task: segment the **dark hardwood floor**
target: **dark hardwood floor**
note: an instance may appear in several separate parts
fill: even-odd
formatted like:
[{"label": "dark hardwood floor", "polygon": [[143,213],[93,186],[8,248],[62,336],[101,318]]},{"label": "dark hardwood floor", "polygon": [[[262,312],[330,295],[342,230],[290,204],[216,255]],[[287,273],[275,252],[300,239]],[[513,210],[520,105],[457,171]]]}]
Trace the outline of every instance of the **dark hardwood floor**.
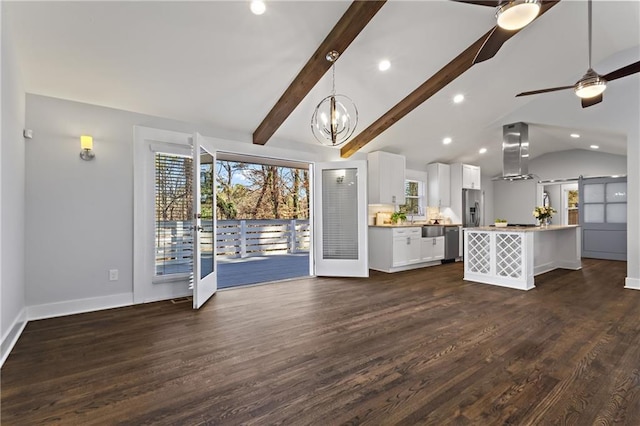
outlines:
[{"label": "dark hardwood floor", "polygon": [[623,289],[626,263],[584,259],[582,271],[557,270],[535,278],[538,287],[528,292],[464,282],[460,263],[394,274],[372,273],[371,279],[341,279],[313,278],[219,292],[200,312],[193,312],[189,304],[155,303],[33,322],[28,325],[2,370],[1,411],[3,425],[65,424],[189,425],[210,424],[315,424],[549,425],[640,424],[640,292]]}]

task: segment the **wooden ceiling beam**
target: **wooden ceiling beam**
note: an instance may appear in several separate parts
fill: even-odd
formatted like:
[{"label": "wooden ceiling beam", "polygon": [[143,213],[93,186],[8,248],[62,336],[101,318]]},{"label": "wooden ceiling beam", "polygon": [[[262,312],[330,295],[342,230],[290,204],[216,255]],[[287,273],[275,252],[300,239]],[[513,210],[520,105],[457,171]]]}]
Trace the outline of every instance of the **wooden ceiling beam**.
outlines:
[{"label": "wooden ceiling beam", "polygon": [[[493,28],[475,42],[416,89],[403,99],[377,120],[341,148],[340,153],[342,158],[348,158],[365,146],[375,138],[412,111],[473,66],[473,60],[475,56],[493,30]],[[546,12],[558,2],[544,2],[538,17]],[[505,40],[509,39],[520,31],[513,31]]]},{"label": "wooden ceiling beam", "polygon": [[334,50],[342,54],[351,43],[366,26],[384,4],[386,0],[357,1],[356,0],[349,7],[286,90],[271,110],[253,133],[253,144],[264,145],[328,70],[332,65],[326,58],[327,53]]}]

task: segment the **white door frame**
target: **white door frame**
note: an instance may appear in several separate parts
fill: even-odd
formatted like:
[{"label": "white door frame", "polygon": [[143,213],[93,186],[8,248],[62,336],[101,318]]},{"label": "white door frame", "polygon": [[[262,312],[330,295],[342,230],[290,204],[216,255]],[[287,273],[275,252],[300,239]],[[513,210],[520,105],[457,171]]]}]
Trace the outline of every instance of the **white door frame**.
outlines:
[{"label": "white door frame", "polygon": [[189,275],[154,279],[155,274],[154,265],[155,249],[153,244],[155,232],[154,212],[155,200],[155,152],[162,152],[174,153],[186,156],[191,156],[191,134],[150,128],[139,126],[134,126],[134,206],[133,271],[133,285],[134,303],[144,303],[192,295],[192,291],[189,287]]},{"label": "white door frame", "polygon": [[[217,249],[216,238],[217,234],[216,193],[216,154],[210,152],[201,146],[201,135],[196,132],[192,137],[193,145],[193,189],[194,193],[193,204],[193,239],[194,243],[193,258],[193,309],[200,309],[217,291],[217,264],[216,253]],[[202,233],[201,212],[202,204],[201,200],[202,186],[201,173],[200,169],[201,163],[201,150],[212,156],[212,250],[212,268],[210,272],[202,277],[202,262],[201,253],[202,245],[200,239]]]},{"label": "white door frame", "polygon": [[[314,261],[315,269],[315,275],[320,276],[353,277],[369,277],[368,258],[368,215],[367,192],[367,162],[362,160],[321,163],[315,163],[314,168],[314,180],[313,184],[314,204],[314,225],[311,232],[314,236],[313,245],[315,249]],[[353,212],[356,216],[358,247],[357,259],[323,259],[323,231],[322,216],[323,208],[321,171],[332,170],[339,171],[345,169],[357,169],[357,198],[356,202],[357,210]],[[345,180],[344,184],[349,184]]]}]

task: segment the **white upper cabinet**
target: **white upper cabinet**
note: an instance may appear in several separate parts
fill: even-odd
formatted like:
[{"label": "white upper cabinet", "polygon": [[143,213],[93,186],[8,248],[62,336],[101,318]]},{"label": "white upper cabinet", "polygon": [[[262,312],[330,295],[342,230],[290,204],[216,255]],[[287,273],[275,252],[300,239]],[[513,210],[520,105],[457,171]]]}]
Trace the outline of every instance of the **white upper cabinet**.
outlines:
[{"label": "white upper cabinet", "polygon": [[400,155],[379,151],[367,154],[368,166],[368,178],[369,204],[393,204],[397,205],[405,203],[405,157]]},{"label": "white upper cabinet", "polygon": [[481,189],[481,170],[479,166],[470,165],[462,164],[462,188],[471,189]]},{"label": "white upper cabinet", "polygon": [[428,206],[433,207],[446,207],[450,206],[450,166],[442,163],[432,163],[427,165],[428,179]]},{"label": "white upper cabinet", "polygon": [[455,163],[450,165],[451,181],[451,191],[458,193],[460,189],[481,189],[481,170],[479,166],[457,163]]}]

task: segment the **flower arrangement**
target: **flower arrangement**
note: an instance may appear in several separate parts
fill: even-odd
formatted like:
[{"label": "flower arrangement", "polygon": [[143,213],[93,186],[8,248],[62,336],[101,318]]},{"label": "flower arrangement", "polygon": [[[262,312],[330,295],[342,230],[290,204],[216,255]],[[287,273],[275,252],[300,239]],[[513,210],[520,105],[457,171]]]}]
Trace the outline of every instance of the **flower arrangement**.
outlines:
[{"label": "flower arrangement", "polygon": [[533,211],[533,216],[538,219],[542,224],[552,217],[552,215],[556,213],[556,210],[551,207],[541,206],[537,206]]}]

